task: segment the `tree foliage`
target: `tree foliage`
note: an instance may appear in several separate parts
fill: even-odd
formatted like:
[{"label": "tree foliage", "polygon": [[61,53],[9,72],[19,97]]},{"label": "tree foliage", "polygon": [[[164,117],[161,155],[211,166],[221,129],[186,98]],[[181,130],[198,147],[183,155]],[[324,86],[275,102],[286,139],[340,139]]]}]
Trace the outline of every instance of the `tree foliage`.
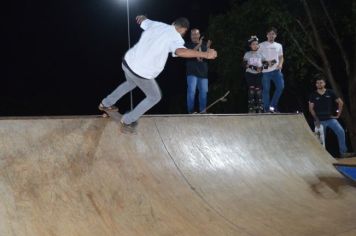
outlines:
[{"label": "tree foliage", "polygon": [[209,27],[209,33],[219,54],[219,59],[214,62],[212,69],[216,71],[221,81],[211,88],[211,93],[218,93],[227,88],[232,91],[231,101],[226,108],[225,112],[246,112],[246,87],[244,86],[243,69],[241,65],[242,58],[247,46],[247,39],[252,35],[257,35],[262,42],[266,39],[266,29],[272,26],[278,29],[277,41],[283,45],[285,61],[283,72],[285,76],[285,90],[280,103],[281,110],[285,112],[292,112],[296,110],[303,110],[306,114],[308,95],[314,88],[314,78],[321,76],[326,77],[330,85],[346,102],[346,107],[344,117],[345,122],[354,146],[356,145],[356,125],[352,125],[352,120],[356,120],[356,51],[355,47],[356,39],[356,1],[350,0],[341,1],[323,0],[314,1],[300,0],[231,0],[231,10],[222,15],[211,17]]}]

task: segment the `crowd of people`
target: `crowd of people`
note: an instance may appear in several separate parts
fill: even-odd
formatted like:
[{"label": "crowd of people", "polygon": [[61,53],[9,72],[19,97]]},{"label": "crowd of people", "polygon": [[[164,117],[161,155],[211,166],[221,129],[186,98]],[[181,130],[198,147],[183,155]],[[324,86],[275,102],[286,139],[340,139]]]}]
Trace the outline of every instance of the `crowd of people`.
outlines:
[{"label": "crowd of people", "polygon": [[[273,27],[267,30],[267,41],[260,43],[256,36],[252,36],[248,41],[249,50],[245,54],[243,58],[246,82],[248,87],[248,113],[278,112],[278,103],[284,88],[284,80],[282,70],[284,60],[283,53],[283,48],[281,44],[276,42],[277,30]],[[187,109],[188,113],[194,113],[195,95],[197,88],[199,92],[199,112],[202,113],[206,111],[208,84],[208,65],[205,59],[199,58],[189,58],[186,63],[187,87]],[[200,30],[195,28],[191,30],[191,41],[185,44],[186,47],[197,51],[205,51],[211,47],[212,40],[203,41],[204,37],[200,37]],[[271,82],[276,87],[271,100],[270,95]]]}]

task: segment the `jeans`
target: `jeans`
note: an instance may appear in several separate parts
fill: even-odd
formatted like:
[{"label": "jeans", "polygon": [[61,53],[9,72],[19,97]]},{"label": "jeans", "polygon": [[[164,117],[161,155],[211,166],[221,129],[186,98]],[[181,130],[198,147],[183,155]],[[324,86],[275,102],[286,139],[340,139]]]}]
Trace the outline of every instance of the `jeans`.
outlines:
[{"label": "jeans", "polygon": [[146,96],[146,98],[139,103],[133,110],[123,115],[122,120],[125,124],[130,124],[138,120],[145,112],[151,108],[161,100],[161,91],[158,85],[154,79],[146,79],[140,78],[133,74],[126,66],[122,65],[125,75],[126,81],[118,86],[115,90],[102,101],[102,104],[107,107],[111,106],[117,102],[121,97],[135,88],[138,87],[143,91]]},{"label": "jeans", "polygon": [[345,138],[345,133],[343,128],[340,124],[336,119],[327,119],[329,120],[320,121],[320,124],[322,124],[324,128],[324,134],[326,134],[326,130],[328,126],[336,135],[338,140],[339,147],[339,150],[340,154],[343,154],[347,152],[347,150]]},{"label": "jeans", "polygon": [[[282,72],[279,70],[274,70],[274,71],[263,73],[262,83],[263,89],[263,98],[264,110],[269,112],[269,108],[272,107],[278,110],[278,104],[279,100],[284,88],[284,78]],[[271,102],[270,99],[270,89],[271,81],[274,83],[275,87],[275,91],[273,95]]]},{"label": "jeans", "polygon": [[193,113],[194,111],[195,97],[196,89],[198,86],[199,94],[199,111],[202,112],[206,109],[207,101],[208,83],[208,79],[206,78],[202,78],[195,76],[191,75],[187,75],[187,105],[188,113]]}]

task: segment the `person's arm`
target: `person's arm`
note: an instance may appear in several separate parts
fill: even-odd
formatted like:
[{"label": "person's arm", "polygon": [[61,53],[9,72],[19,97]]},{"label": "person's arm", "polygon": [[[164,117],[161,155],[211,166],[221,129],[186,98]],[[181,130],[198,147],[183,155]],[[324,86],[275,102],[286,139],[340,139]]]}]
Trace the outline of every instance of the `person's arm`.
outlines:
[{"label": "person's arm", "polygon": [[261,43],[257,45],[259,46],[258,47],[257,52],[262,53],[260,54],[264,55],[263,46],[263,44]]},{"label": "person's arm", "polygon": [[200,39],[198,44],[193,48],[192,49],[197,51],[201,48],[203,41],[204,36],[203,35]]},{"label": "person's arm", "polygon": [[[202,36],[199,41],[199,43],[192,49],[197,50],[199,50],[200,46],[201,47],[203,43],[204,36]],[[207,49],[210,49],[212,42],[211,40],[208,40],[206,44]]]},{"label": "person's arm", "polygon": [[279,58],[279,62],[277,66],[277,69],[282,70],[284,61],[284,59],[283,55],[280,55]]},{"label": "person's arm", "polygon": [[[200,39],[198,44],[194,47],[193,46],[194,44],[192,43],[187,46],[188,49],[191,49],[197,51],[202,51],[201,49],[203,41],[204,36],[203,35]],[[199,57],[195,58],[199,61],[203,61],[203,58]]]},{"label": "person's arm", "polygon": [[243,67],[246,69],[249,67],[247,55],[247,53],[245,53],[243,59]]},{"label": "person's arm", "polygon": [[213,49],[208,49],[206,52],[198,51],[191,49],[183,48],[179,48],[175,50],[175,55],[179,56],[177,57],[188,58],[198,58],[211,59],[215,59],[217,56],[217,52]]},{"label": "person's arm", "polygon": [[137,24],[139,24],[142,29],[145,30],[146,30],[151,27],[157,25],[163,24],[163,23],[155,21],[153,21],[149,19],[144,15],[138,15],[137,17],[136,15],[136,20]]},{"label": "person's arm", "polygon": [[248,62],[244,57],[242,64],[243,68],[246,69],[249,67]]},{"label": "person's arm", "polygon": [[318,127],[320,126],[320,121],[316,114],[315,110],[314,109],[314,103],[313,103],[309,101],[309,111],[314,119],[315,123],[315,126]]},{"label": "person's arm", "polygon": [[136,21],[140,26],[142,22],[147,19],[147,17],[143,15],[139,15],[137,16],[136,17]]},{"label": "person's arm", "polygon": [[210,49],[211,48],[212,40],[208,40],[207,43],[207,48]]},{"label": "person's arm", "polygon": [[332,117],[338,119],[340,116],[342,112],[343,108],[343,104],[344,104],[341,98],[338,98],[334,101],[337,103],[338,109],[337,107],[337,112],[336,116]]},{"label": "person's arm", "polygon": [[201,43],[199,43],[193,48],[192,49],[192,50],[199,51],[200,46],[201,48]]},{"label": "person's arm", "polygon": [[282,44],[281,46],[280,44],[280,48],[278,56],[279,62],[277,66],[277,69],[282,70],[284,61],[283,50]]}]

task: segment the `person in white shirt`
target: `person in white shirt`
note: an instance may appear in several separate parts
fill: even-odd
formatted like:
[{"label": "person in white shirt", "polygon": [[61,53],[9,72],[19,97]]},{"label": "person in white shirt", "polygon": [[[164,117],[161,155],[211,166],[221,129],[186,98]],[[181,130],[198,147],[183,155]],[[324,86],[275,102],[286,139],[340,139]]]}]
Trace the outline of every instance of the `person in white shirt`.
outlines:
[{"label": "person in white shirt", "polygon": [[126,81],[121,84],[99,104],[99,110],[104,111],[118,111],[118,109],[114,104],[123,96],[138,86],[143,91],[146,96],[134,109],[123,115],[121,120],[122,128],[133,132],[137,124],[137,120],[148,110],[160,101],[161,97],[161,91],[155,79],[163,70],[170,52],[174,57],[214,59],[217,57],[217,53],[214,49],[210,49],[205,52],[188,49],[184,47],[184,41],[182,37],[189,28],[189,21],[185,18],[179,18],[170,25],[163,23],[150,20],[143,15],[138,15],[136,20],[143,30],[144,30],[138,42],[130,49],[126,53],[123,60],[122,67],[125,73]]},{"label": "person in white shirt", "polygon": [[[277,37],[277,30],[272,26],[267,32],[267,41],[260,43],[259,51],[265,58],[267,62],[267,66],[264,66],[263,73],[262,83],[263,87],[263,100],[264,108],[265,112],[274,112],[278,111],[278,103],[283,91],[284,87],[284,79],[283,75],[281,71],[283,66],[284,61],[283,52],[283,46],[279,43],[275,42],[275,38]],[[272,99],[270,101],[270,91],[271,81],[274,83],[275,89]]]}]

